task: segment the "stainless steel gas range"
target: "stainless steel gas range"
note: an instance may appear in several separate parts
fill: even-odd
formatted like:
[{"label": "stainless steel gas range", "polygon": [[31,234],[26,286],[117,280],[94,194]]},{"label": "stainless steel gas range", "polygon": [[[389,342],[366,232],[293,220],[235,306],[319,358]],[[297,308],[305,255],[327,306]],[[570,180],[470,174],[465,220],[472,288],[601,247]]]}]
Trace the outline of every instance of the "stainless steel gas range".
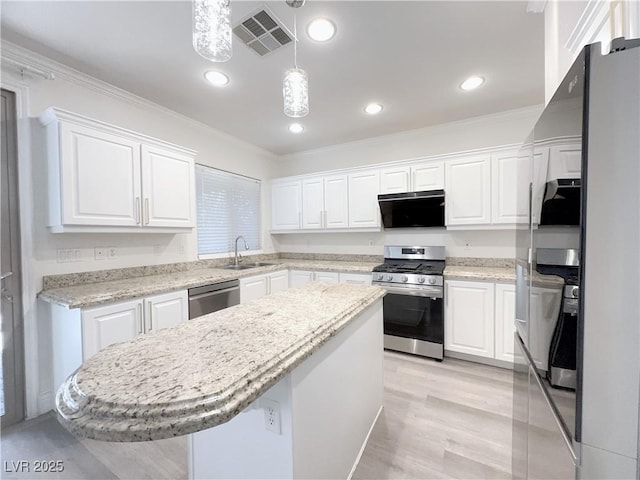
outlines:
[{"label": "stainless steel gas range", "polygon": [[443,273],[445,265],[445,246],[432,247],[422,246],[384,246],[384,263],[374,268],[372,283],[385,288],[388,292],[384,299],[384,348],[442,360],[444,349],[444,300]]}]

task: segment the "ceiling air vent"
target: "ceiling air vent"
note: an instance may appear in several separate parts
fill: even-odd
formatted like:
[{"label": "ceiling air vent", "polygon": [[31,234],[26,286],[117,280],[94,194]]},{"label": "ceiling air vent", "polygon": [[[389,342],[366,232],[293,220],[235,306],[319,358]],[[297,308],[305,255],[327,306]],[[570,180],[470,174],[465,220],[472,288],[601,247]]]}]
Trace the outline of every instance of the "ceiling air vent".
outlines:
[{"label": "ceiling air vent", "polygon": [[254,12],[234,26],[233,31],[248,47],[261,56],[266,55],[293,41],[294,36],[266,6],[264,6]]}]

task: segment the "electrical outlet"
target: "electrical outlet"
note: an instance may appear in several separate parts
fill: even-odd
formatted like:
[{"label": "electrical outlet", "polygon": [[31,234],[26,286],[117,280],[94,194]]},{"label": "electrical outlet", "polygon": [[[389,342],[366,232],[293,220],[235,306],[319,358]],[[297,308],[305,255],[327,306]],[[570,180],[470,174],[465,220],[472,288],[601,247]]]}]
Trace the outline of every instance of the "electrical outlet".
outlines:
[{"label": "electrical outlet", "polygon": [[95,247],[94,250],[94,256],[95,260],[103,260],[107,258],[107,249],[103,247]]},{"label": "electrical outlet", "polygon": [[116,257],[117,252],[116,248],[112,247],[108,247],[106,250],[107,255],[107,258],[112,259]]},{"label": "electrical outlet", "polygon": [[280,435],[281,431],[280,407],[278,402],[267,398],[262,398],[261,402],[264,412],[265,424],[265,428],[279,435]]},{"label": "electrical outlet", "polygon": [[60,263],[77,262],[82,261],[82,251],[79,249],[57,249],[57,262]]}]

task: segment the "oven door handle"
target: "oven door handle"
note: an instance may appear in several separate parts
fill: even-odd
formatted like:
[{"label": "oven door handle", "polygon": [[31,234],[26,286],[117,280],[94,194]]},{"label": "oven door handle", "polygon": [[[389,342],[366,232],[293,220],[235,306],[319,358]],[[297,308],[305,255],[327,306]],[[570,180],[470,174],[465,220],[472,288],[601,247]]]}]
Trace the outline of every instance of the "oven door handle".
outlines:
[{"label": "oven door handle", "polygon": [[441,288],[415,289],[396,288],[387,286],[383,286],[387,291],[389,293],[403,295],[416,296],[420,297],[443,298],[443,292]]}]

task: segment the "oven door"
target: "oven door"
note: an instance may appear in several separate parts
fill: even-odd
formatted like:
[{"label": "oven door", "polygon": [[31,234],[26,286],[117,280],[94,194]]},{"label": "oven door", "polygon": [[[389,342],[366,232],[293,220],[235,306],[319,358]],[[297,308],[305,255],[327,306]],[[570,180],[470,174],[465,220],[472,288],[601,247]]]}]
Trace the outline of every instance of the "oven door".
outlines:
[{"label": "oven door", "polygon": [[420,340],[439,344],[443,344],[444,336],[444,315],[443,292],[441,287],[432,288],[426,287],[416,289],[386,286],[387,294],[383,299],[384,334],[394,336]]}]

